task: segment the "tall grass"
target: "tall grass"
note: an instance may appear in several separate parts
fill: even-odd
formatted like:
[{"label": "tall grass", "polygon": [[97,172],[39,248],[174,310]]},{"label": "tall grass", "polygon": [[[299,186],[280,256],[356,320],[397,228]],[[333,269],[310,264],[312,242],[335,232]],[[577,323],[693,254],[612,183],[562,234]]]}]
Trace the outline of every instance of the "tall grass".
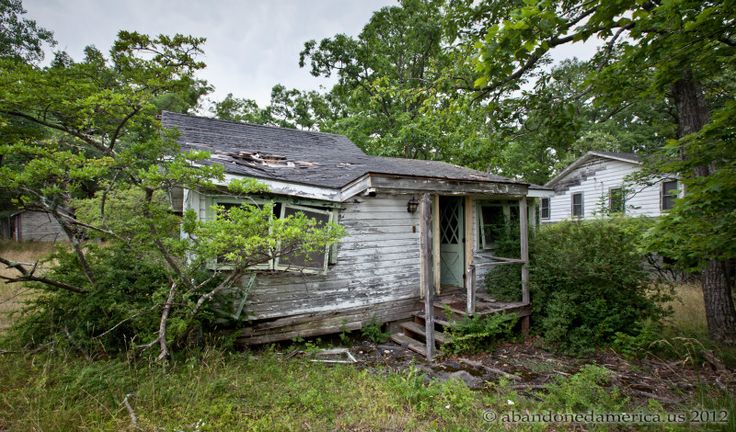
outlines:
[{"label": "tall grass", "polygon": [[707,338],[708,333],[702,289],[699,285],[690,283],[685,283],[677,286],[675,290],[675,298],[666,305],[672,310],[672,314],[665,322],[683,336],[691,337],[700,339]]},{"label": "tall grass", "polygon": [[35,430],[71,431],[76,430],[135,430],[128,412],[122,402],[126,395],[137,418],[138,430],[224,431],[327,430],[371,431],[376,430],[479,430],[484,428],[482,395],[471,391],[460,381],[434,382],[426,386],[421,375],[378,373],[348,365],[326,365],[298,359],[286,360],[276,353],[228,354],[213,350],[181,360],[169,366],[113,360],[89,362],[75,357],[68,357],[60,350],[53,354],[0,356],[0,430],[26,431]]},{"label": "tall grass", "polygon": [[[0,333],[12,325],[13,319],[12,315],[22,307],[24,301],[30,298],[33,294],[32,290],[19,283],[7,283],[0,278]],[[28,242],[0,241],[0,256],[18,262],[30,264],[35,262],[45,257],[53,250],[53,243],[37,242]],[[7,268],[3,265],[0,265],[0,276],[14,277],[18,274],[16,270]],[[41,273],[46,269],[42,266],[37,270]]]}]

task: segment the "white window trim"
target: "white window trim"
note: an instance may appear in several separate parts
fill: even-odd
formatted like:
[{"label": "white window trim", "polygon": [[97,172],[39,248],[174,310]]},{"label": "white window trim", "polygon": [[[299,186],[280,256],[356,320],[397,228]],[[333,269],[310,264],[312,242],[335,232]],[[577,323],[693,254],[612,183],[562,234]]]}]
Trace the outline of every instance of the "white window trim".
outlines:
[{"label": "white window trim", "polygon": [[[575,192],[571,194],[571,216],[572,218],[583,219],[585,216],[584,197],[584,193],[582,192]],[[576,216],[575,211],[575,200],[574,202],[575,195],[580,195],[580,202],[581,214]]]},{"label": "white window trim", "polygon": [[[261,205],[270,202],[281,205],[280,218],[284,217],[286,207],[302,211],[324,214],[329,216],[328,223],[336,221],[338,216],[338,210],[335,208],[329,208],[325,210],[321,208],[298,205],[276,199],[250,198],[246,199],[242,199],[230,197],[212,197],[212,205],[208,206],[206,213],[208,218],[213,218],[217,216],[210,207],[225,204],[233,204],[238,205],[249,202],[257,205]],[[256,270],[275,270],[289,272],[313,274],[325,274],[329,268],[329,264],[337,264],[337,245],[326,246],[326,257],[322,269],[297,267],[292,265],[284,266],[279,265],[279,257],[270,260],[266,263],[259,264],[249,267],[249,269]],[[207,266],[210,270],[221,270],[223,271],[232,270],[233,267],[224,263],[219,265],[216,260],[212,260]]]},{"label": "white window trim", "polygon": [[[330,246],[326,246],[323,256],[323,264],[321,269],[314,267],[300,267],[292,265],[280,265],[281,256],[277,257],[273,261],[273,267],[275,270],[300,272],[304,273],[323,274],[327,272],[330,259]],[[330,210],[323,210],[310,207],[283,203],[282,201],[280,218],[284,219],[287,207],[298,211],[315,213],[327,215],[328,219],[327,223],[333,222],[334,215],[334,211]],[[276,247],[280,248],[280,244]]]},{"label": "white window trim", "polygon": [[[550,220],[551,218],[551,198],[547,197],[543,197],[540,201],[540,219],[543,220]],[[544,200],[547,200],[547,215],[546,217],[542,216],[544,215],[543,211],[544,207]]]}]

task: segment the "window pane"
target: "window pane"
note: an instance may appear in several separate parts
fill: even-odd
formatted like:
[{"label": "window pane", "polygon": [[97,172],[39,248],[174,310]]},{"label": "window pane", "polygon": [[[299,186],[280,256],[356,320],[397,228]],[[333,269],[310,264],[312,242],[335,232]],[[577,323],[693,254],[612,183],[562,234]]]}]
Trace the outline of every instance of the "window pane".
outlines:
[{"label": "window pane", "polygon": [[542,198],[541,203],[541,218],[544,219],[549,219],[550,217],[550,199],[548,198]]},{"label": "window pane", "polygon": [[662,187],[663,187],[662,202],[662,209],[667,210],[673,208],[675,200],[677,196],[678,183],[677,180],[672,180],[668,181],[664,181]]},{"label": "window pane", "polygon": [[576,217],[583,217],[583,197],[582,193],[576,193],[572,195],[572,215]]},{"label": "window pane", "polygon": [[[324,268],[324,264],[326,257],[326,253],[325,248],[311,252],[297,252],[279,257],[279,265],[284,266],[298,268],[306,268],[322,270]],[[284,218],[298,213],[302,213],[307,217],[317,220],[317,226],[321,227],[328,223],[330,215],[325,213],[317,212],[312,212],[308,210],[301,209],[297,209],[287,206],[284,210]]]}]

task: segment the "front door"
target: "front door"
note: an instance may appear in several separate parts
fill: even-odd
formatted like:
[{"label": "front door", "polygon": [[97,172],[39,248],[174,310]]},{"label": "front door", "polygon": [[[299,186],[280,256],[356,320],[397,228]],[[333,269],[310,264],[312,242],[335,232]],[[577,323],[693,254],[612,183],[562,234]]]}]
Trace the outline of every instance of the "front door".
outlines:
[{"label": "front door", "polygon": [[464,261],[464,251],[463,238],[464,234],[463,223],[463,202],[462,198],[456,197],[439,197],[440,219],[440,275],[441,285],[445,285],[459,287],[463,287]]}]

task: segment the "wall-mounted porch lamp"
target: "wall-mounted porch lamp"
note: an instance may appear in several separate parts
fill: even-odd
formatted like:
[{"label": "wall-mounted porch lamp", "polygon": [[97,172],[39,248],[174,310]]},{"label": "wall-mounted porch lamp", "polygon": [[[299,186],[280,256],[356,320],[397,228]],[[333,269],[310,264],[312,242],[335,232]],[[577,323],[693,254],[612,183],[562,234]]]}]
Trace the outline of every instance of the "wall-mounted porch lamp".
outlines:
[{"label": "wall-mounted porch lamp", "polygon": [[410,200],[408,201],[407,206],[407,211],[412,214],[415,213],[419,205],[419,203],[416,197],[412,196]]}]

